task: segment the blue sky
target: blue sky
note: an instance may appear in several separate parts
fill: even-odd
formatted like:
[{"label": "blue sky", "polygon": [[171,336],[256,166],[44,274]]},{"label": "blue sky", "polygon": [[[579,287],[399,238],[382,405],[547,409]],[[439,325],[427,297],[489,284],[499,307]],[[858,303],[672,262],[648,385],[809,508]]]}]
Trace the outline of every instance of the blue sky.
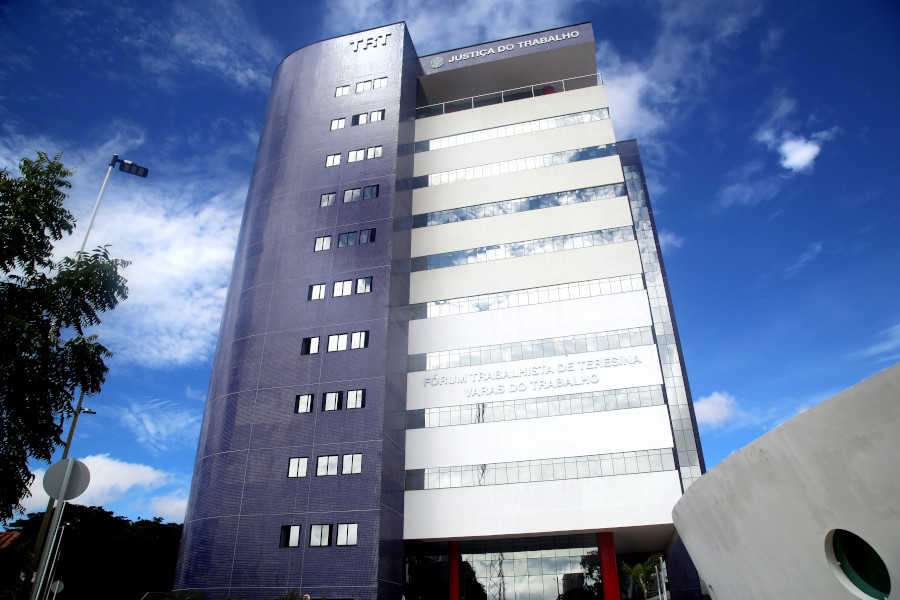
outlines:
[{"label": "blue sky", "polygon": [[[84,404],[98,412],[81,419],[71,453],[90,466],[93,482],[79,502],[102,505],[122,515],[182,520],[221,311],[271,76],[281,59],[293,50],[323,38],[405,19],[420,55],[589,20],[594,23],[599,68],[607,85],[612,120],[619,139],[637,138],[642,151],[707,462],[710,467],[788,418],[900,360],[900,230],[897,99],[900,91],[900,8],[895,2],[655,1],[435,0],[335,0],[325,3],[213,0],[143,2],[5,0],[0,7],[0,166],[14,167],[22,156],[62,152],[65,164],[76,169],[69,207],[85,223],[113,152],[151,169],[146,180],[114,172],[88,245],[111,244],[113,255],[134,261],[126,272],[132,294],[96,331],[115,354],[104,391]],[[82,238],[79,232],[59,250],[72,253]],[[42,492],[26,503],[30,509],[46,505]]]}]

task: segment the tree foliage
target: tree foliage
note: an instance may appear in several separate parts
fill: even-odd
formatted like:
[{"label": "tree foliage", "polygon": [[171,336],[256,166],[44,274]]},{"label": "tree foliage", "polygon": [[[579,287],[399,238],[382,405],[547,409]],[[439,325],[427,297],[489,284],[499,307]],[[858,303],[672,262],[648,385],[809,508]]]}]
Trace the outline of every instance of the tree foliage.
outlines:
[{"label": "tree foliage", "polygon": [[74,231],[75,218],[63,205],[72,173],[58,160],[38,151],[37,160],[23,159],[19,166],[21,178],[0,170],[0,368],[0,520],[7,520],[22,509],[19,501],[28,494],[27,488],[33,478],[28,466],[29,457],[48,462],[60,441],[64,418],[73,412],[72,401],[77,388],[90,395],[98,392],[108,369],[104,361],[112,355],[94,336],[84,336],[84,328],[100,323],[99,314],[112,309],[127,296],[126,281],[118,272],[130,263],[110,257],[106,247],[54,261],[53,244]]},{"label": "tree foliage", "polygon": [[[53,580],[62,580],[65,586],[62,597],[72,600],[84,598],[101,599],[140,600],[146,592],[165,592],[172,589],[182,529],[182,524],[165,523],[159,518],[133,521],[98,507],[66,504],[62,521],[67,524],[61,538]],[[14,590],[20,583],[19,574],[28,571],[28,555],[34,543],[41,521],[42,513],[33,513],[12,523],[11,529],[22,532],[22,536],[0,561],[0,590]]]},{"label": "tree foliage", "polygon": [[656,570],[659,566],[662,555],[657,553],[649,556],[644,562],[633,565],[622,563],[622,570],[634,583],[640,587],[644,598],[648,597],[650,593],[658,591],[658,582],[656,578]]}]

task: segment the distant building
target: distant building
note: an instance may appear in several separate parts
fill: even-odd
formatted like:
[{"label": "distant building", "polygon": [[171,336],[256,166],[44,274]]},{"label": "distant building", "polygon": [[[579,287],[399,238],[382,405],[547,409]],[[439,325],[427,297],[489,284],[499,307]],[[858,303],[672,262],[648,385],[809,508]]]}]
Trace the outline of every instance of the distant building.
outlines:
[{"label": "distant building", "polygon": [[[312,44],[289,55],[276,70],[250,187],[216,354],[186,520],[176,587],[242,598],[269,598],[296,588],[317,598],[481,598],[518,600],[556,597],[584,578],[582,556],[600,560],[606,597],[619,597],[616,566],[624,554],[667,550],[674,536],[671,507],[705,469],[637,143],[616,141],[589,22],[419,57],[403,22]],[[696,597],[688,584],[672,597]]]},{"label": "distant building", "polygon": [[747,598],[886,599],[900,584],[900,513],[897,508],[900,495],[900,363],[848,389],[797,416],[726,458],[692,487],[676,505],[673,518],[687,548],[707,585],[712,599]]}]

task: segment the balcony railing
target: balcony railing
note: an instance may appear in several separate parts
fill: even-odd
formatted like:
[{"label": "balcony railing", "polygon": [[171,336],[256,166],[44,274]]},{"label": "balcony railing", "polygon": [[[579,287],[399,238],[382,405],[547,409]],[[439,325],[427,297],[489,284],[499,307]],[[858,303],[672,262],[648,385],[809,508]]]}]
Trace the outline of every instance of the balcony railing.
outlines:
[{"label": "balcony railing", "polygon": [[457,112],[508,102],[599,85],[604,85],[601,72],[587,75],[507,90],[420,107],[416,109],[416,119],[424,118]]}]

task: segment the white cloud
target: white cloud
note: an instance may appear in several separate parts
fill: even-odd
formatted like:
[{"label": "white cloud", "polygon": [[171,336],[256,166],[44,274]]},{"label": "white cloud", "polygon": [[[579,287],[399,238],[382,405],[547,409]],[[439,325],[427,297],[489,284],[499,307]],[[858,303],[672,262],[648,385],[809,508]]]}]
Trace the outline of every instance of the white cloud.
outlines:
[{"label": "white cloud", "polygon": [[672,232],[664,231],[659,231],[658,237],[661,248],[663,252],[670,252],[676,249],[681,248],[685,241],[683,238]]},{"label": "white cloud", "polygon": [[[245,176],[228,171],[226,157],[239,152],[234,143],[223,145],[203,163],[157,158],[146,180],[114,172],[87,242],[86,250],[108,244],[112,256],[133,261],[123,273],[128,281],[129,297],[113,311],[102,316],[103,322],[96,330],[103,344],[112,350],[116,360],[152,367],[196,364],[208,359],[214,348],[236,242],[246,190]],[[145,143],[144,131],[128,123],[116,123],[112,128],[116,133],[91,146],[78,146],[44,137],[31,139],[5,127],[0,143],[0,166],[14,167],[22,156],[34,157],[34,148],[70,148],[62,158],[66,166],[75,169],[67,207],[79,221],[74,234],[56,244],[57,256],[74,254],[81,242],[112,152],[133,152]],[[253,145],[242,139],[237,144]]]},{"label": "white cloud", "polygon": [[881,340],[873,344],[856,353],[855,356],[863,358],[876,358],[878,362],[895,362],[900,361],[900,321],[898,323],[879,332],[877,336]]},{"label": "white cloud", "polygon": [[747,418],[747,414],[739,407],[734,396],[725,392],[716,391],[711,394],[694,401],[694,409],[698,424],[711,430],[718,429],[728,426],[732,427],[741,425]]},{"label": "white cloud", "polygon": [[796,276],[800,270],[817,257],[823,251],[823,244],[820,242],[813,242],[806,251],[805,251],[799,256],[789,265],[784,269],[784,278],[792,278]]},{"label": "white cloud", "polygon": [[199,408],[186,408],[172,401],[160,400],[149,400],[151,401],[129,402],[129,408],[115,407],[106,408],[116,414],[121,425],[130,431],[138,443],[155,452],[193,446],[198,438],[202,414]]},{"label": "white cloud", "polygon": [[753,161],[736,168],[726,174],[724,183],[716,193],[715,209],[721,210],[736,206],[754,206],[770,200],[779,194],[784,182],[782,177],[768,174],[764,172],[763,164],[758,161]]},{"label": "white cloud", "polygon": [[824,142],[829,141],[839,132],[839,128],[835,127],[815,132],[807,137],[793,132],[798,125],[791,118],[796,109],[796,100],[778,92],[763,111],[768,115],[754,134],[754,139],[778,154],[781,166],[792,173],[811,172],[814,162],[821,152]]},{"label": "white cloud", "polygon": [[179,523],[184,521],[187,506],[188,496],[182,491],[177,491],[172,493],[156,497],[150,500],[148,504],[148,508],[152,515],[161,517],[165,520]]},{"label": "white cloud", "polygon": [[[107,453],[79,458],[90,470],[90,482],[85,493],[72,501],[84,505],[104,505],[136,493],[146,493],[167,484],[171,479],[171,474],[147,465],[126,462],[113,458]],[[37,469],[33,471],[35,478],[30,488],[32,496],[23,500],[22,504],[27,511],[44,510],[48,501],[48,497],[43,488],[43,477],[46,469]]]},{"label": "white cloud", "polygon": [[778,151],[781,156],[780,163],[783,167],[792,171],[806,171],[811,169],[815,158],[817,157],[821,150],[821,146],[817,143],[806,139],[801,136],[799,137],[785,139],[778,147]]}]

